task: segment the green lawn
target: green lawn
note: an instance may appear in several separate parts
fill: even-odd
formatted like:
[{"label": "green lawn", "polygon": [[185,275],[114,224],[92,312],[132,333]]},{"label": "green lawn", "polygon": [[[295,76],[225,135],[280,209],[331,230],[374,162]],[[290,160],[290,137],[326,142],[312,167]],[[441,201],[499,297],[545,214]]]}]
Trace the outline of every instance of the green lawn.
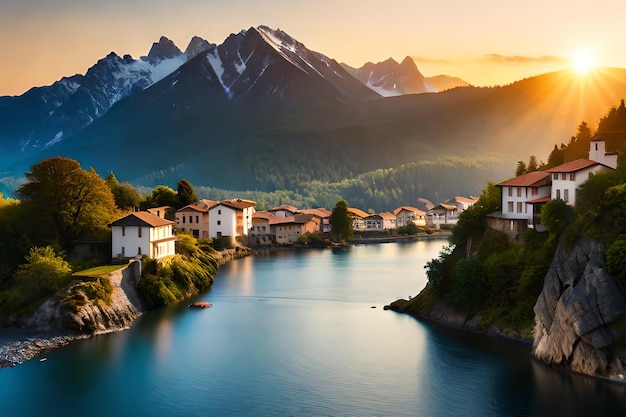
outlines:
[{"label": "green lawn", "polygon": [[126,264],[122,265],[108,265],[91,268],[81,271],[76,272],[72,274],[73,276],[92,277],[97,277],[126,267],[128,265]]}]

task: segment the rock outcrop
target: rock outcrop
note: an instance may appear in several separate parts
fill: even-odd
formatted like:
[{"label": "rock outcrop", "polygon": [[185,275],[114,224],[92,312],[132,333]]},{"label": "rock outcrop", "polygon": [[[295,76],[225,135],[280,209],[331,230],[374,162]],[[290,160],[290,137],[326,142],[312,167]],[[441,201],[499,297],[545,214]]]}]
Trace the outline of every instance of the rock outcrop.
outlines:
[{"label": "rock outcrop", "polygon": [[619,340],[623,340],[626,320],[626,299],[618,284],[605,270],[605,249],[603,244],[589,240],[580,240],[572,250],[567,250],[561,245],[557,250],[544,282],[544,287],[534,308],[535,318],[533,353],[535,357],[549,364],[563,367],[572,371],[588,375],[624,381],[626,358],[626,352],[614,343]]},{"label": "rock outcrop", "polygon": [[[108,275],[113,288],[110,304],[88,302],[75,312],[67,306],[62,293],[48,300],[25,322],[23,327],[33,330],[49,332],[57,332],[61,334],[69,334],[91,335],[101,333],[111,332],[128,328],[133,321],[146,310],[146,306],[142,302],[136,290],[136,284],[140,278],[140,262],[131,262],[128,267],[115,271]],[[64,291],[69,291],[71,287]]]}]

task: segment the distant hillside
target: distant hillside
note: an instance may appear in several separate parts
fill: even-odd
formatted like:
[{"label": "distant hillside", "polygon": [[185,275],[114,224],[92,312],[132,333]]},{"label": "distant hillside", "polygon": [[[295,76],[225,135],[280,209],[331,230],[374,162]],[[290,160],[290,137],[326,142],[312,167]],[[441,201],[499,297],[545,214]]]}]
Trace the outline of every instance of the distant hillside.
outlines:
[{"label": "distant hillside", "polygon": [[440,92],[454,88],[461,87],[466,87],[471,85],[460,78],[446,75],[438,75],[436,76],[426,77],[426,81],[431,87]]}]

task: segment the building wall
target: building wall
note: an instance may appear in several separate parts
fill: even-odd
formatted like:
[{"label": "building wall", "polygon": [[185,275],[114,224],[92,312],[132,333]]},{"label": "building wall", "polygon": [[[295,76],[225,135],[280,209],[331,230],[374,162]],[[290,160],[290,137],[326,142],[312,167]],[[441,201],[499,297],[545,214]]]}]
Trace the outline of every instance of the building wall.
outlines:
[{"label": "building wall", "polygon": [[561,199],[569,205],[575,205],[576,191],[584,182],[586,182],[590,175],[609,170],[607,167],[600,165],[596,165],[583,169],[573,173],[552,173],[552,182],[551,199]]},{"label": "building wall", "polygon": [[504,217],[514,219],[526,219],[529,224],[532,223],[533,213],[533,209],[531,204],[526,204],[527,201],[533,200],[550,196],[551,186],[531,187],[516,187],[504,186],[502,189],[502,199],[501,210],[504,216]]},{"label": "building wall", "polygon": [[[143,228],[136,226],[128,226],[124,227],[118,226],[112,226],[112,255],[115,257],[122,257],[131,258],[140,255],[150,255],[150,247],[149,243],[150,237],[150,232]],[[139,229],[141,229],[141,236],[139,236]]]},{"label": "building wall", "polygon": [[195,210],[180,210],[176,212],[176,228],[179,230],[188,232],[197,238],[209,238],[209,217],[208,212],[203,212]]},{"label": "building wall", "polygon": [[234,237],[237,236],[236,229],[236,210],[222,205],[218,205],[209,210],[209,237],[212,238],[224,236],[230,236]]},{"label": "building wall", "polygon": [[[140,255],[147,256],[156,259],[175,254],[175,240],[172,231],[172,225],[167,225],[154,228],[149,227],[129,226],[124,227],[116,226],[112,226],[112,257],[131,258]],[[150,243],[159,240],[164,240],[156,244]]]}]

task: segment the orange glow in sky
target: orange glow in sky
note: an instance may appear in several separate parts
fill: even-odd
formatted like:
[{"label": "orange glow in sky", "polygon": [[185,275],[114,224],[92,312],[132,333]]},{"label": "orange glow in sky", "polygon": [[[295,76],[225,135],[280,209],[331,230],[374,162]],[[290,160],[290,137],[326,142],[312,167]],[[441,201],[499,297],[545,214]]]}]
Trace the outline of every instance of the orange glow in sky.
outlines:
[{"label": "orange glow in sky", "polygon": [[412,56],[425,77],[443,74],[459,77],[474,85],[485,86],[506,84],[528,77],[569,67],[576,50],[586,48],[592,52],[598,66],[626,67],[626,37],[619,35],[626,6],[622,0],[598,0],[594,2],[563,0],[530,0],[523,2],[441,0],[436,2],[397,0],[385,3],[378,0],[323,0],[315,1],[242,0],[238,2],[210,0],[183,0],[175,2],[159,0],[89,2],[76,0],[56,0],[52,3],[29,0],[3,0],[0,4],[0,95],[18,95],[35,86],[49,85],[63,77],[84,72],[112,50],[119,55],[129,54],[135,58],[147,54],[152,44],[162,35],[172,39],[182,51],[194,34],[219,45],[231,33],[263,24],[284,30],[309,48],[357,68],[369,61],[378,62],[391,57],[399,62],[406,56]]}]

